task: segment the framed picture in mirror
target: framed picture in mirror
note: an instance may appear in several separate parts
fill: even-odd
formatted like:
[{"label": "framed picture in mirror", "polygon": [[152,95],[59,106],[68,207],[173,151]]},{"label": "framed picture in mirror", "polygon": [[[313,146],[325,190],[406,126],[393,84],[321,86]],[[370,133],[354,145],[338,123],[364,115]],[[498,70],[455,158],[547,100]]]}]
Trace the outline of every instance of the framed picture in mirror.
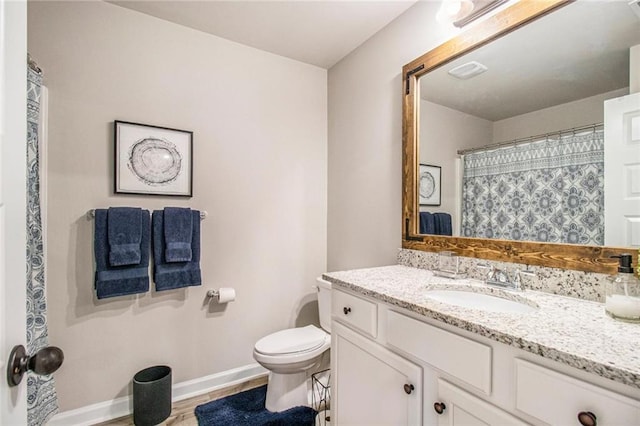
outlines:
[{"label": "framed picture in mirror", "polygon": [[419,177],[419,201],[421,206],[441,206],[441,167],[432,165],[420,164]]}]

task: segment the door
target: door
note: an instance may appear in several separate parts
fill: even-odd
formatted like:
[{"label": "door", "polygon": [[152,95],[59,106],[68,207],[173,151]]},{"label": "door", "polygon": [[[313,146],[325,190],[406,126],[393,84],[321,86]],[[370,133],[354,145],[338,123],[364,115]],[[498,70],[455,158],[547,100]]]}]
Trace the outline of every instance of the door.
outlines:
[{"label": "door", "polygon": [[605,179],[604,185],[605,193],[605,245],[610,246],[640,248],[640,92],[625,96],[605,101],[605,151],[604,155]]},{"label": "door", "polygon": [[422,401],[422,372],[421,368],[391,352],[372,341],[333,321],[332,326],[332,386],[331,415],[333,423],[343,426],[422,425],[421,413]]},{"label": "door", "polygon": [[0,0],[0,268],[0,425],[27,425],[26,379],[17,387],[9,387],[6,378],[6,371],[9,354],[14,345],[26,345],[26,261],[25,257],[26,237],[26,116],[26,0]]},{"label": "door", "polygon": [[434,408],[438,413],[438,426],[501,426],[505,425],[514,426],[526,426],[527,424],[506,412],[487,402],[480,399],[441,379],[438,379],[438,394],[439,400],[434,403]]}]

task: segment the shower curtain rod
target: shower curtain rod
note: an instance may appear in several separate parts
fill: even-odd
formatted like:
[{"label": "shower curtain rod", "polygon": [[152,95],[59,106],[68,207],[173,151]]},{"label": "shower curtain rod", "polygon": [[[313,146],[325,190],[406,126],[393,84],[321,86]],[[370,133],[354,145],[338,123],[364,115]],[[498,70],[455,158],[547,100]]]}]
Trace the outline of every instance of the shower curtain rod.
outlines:
[{"label": "shower curtain rod", "polygon": [[466,149],[457,151],[457,155],[463,155],[474,152],[488,150],[511,145],[515,146],[522,143],[529,142],[539,139],[545,139],[551,136],[557,135],[560,136],[563,134],[574,133],[586,130],[593,129],[594,131],[599,127],[603,127],[605,123],[595,123],[590,125],[582,126],[564,130],[551,132],[543,134],[522,138],[490,144],[480,147]]}]

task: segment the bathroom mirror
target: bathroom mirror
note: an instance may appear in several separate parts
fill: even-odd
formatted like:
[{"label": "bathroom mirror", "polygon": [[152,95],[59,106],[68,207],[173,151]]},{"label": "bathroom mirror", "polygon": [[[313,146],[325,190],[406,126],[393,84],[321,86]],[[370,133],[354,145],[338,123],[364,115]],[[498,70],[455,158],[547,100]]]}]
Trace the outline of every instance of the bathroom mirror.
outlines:
[{"label": "bathroom mirror", "polygon": [[[616,263],[608,257],[625,251],[636,254],[637,248],[604,247],[603,226],[593,212],[601,211],[604,197],[602,187],[590,187],[594,193],[578,197],[577,209],[587,216],[579,221],[594,224],[598,235],[587,238],[583,236],[545,241],[547,224],[536,224],[544,242],[526,241],[530,235],[518,233],[509,218],[499,217],[510,226],[509,231],[488,235],[484,232],[466,237],[471,232],[462,224],[469,202],[463,203],[463,175],[459,152],[467,154],[467,166],[474,154],[464,150],[498,143],[506,149],[533,143],[547,145],[572,137],[591,138],[595,133],[602,140],[602,128],[590,125],[602,123],[603,100],[628,94],[628,45],[640,44],[640,31],[628,31],[640,23],[626,2],[617,2],[617,13],[627,14],[624,22],[614,13],[593,17],[594,11],[579,3],[563,1],[524,1],[515,4],[404,66],[403,144],[403,247],[429,251],[453,250],[462,255],[497,260],[599,272],[614,272]],[[435,235],[431,228],[420,226],[420,212],[449,212],[452,222],[451,237]],[[447,72],[462,65],[463,71],[473,71],[472,60],[488,66],[488,72],[470,79],[454,79]],[[614,32],[610,26],[592,37],[596,23],[620,27],[626,21],[627,34],[611,42]],[[432,188],[434,177],[441,188],[437,203],[430,200],[424,188]],[[429,165],[441,168],[439,175],[426,180],[420,170],[430,170]],[[576,14],[588,35],[567,30],[576,26]],[[503,185],[504,195],[510,200],[520,201],[510,188]],[[604,55],[606,67],[595,66],[593,62]],[[568,67],[562,58],[573,58],[574,66]],[[530,215],[529,222],[540,221],[542,215]],[[478,162],[486,161],[486,154],[481,153]],[[467,201],[478,197],[466,194]],[[563,77],[560,82],[552,80],[559,75]],[[600,76],[599,83],[592,79]],[[580,49],[581,43],[589,45]]]}]

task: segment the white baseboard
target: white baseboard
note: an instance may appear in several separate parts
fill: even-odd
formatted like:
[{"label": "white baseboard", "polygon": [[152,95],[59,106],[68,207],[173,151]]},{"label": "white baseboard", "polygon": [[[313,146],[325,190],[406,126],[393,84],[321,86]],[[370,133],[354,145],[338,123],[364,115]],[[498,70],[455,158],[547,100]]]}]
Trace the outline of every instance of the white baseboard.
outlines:
[{"label": "white baseboard", "polygon": [[[254,379],[268,374],[268,371],[258,364],[244,366],[196,379],[172,385],[172,401],[174,402],[186,399]],[[133,414],[133,396],[122,397],[59,413],[54,416],[47,424],[51,426],[67,426],[76,425],[80,426],[91,425]]]}]

